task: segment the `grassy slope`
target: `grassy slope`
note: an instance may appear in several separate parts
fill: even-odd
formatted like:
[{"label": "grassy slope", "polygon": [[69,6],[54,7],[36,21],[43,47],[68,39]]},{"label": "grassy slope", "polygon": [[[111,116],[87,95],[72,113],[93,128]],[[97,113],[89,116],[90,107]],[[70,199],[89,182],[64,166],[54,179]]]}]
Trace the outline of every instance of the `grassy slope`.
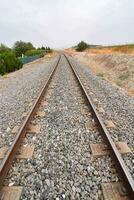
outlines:
[{"label": "grassy slope", "polygon": [[133,84],[134,76],[134,45],[122,45],[120,46],[105,47],[93,48],[87,49],[86,51],[82,52],[77,52],[73,49],[68,49],[67,52],[68,52],[91,69],[93,73],[97,75],[110,81],[111,83],[116,85],[125,89],[127,93],[133,96],[134,96],[134,82]]}]

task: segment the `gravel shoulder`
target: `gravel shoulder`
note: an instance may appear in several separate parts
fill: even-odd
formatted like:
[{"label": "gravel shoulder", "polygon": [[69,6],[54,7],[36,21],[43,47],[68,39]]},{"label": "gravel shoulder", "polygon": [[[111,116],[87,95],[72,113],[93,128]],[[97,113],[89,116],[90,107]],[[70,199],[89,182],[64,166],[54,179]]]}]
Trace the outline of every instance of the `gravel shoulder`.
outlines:
[{"label": "gravel shoulder", "polygon": [[43,82],[51,70],[57,58],[58,57],[53,57],[55,58],[48,59],[44,58],[34,62],[26,65],[21,69],[12,73],[6,75],[0,79],[0,136],[1,134],[0,142],[0,146],[6,145],[10,145],[14,137],[11,133],[11,129],[16,125],[20,125],[22,123],[23,119],[22,114],[29,111],[41,88]]}]

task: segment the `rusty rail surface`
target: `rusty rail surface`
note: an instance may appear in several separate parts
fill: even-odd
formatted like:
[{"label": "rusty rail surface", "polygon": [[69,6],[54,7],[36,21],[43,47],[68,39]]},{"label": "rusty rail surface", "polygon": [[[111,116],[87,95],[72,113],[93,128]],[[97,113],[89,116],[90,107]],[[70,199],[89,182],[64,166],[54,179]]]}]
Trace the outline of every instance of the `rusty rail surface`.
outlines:
[{"label": "rusty rail surface", "polygon": [[80,86],[87,101],[89,108],[90,108],[94,118],[98,126],[99,130],[102,134],[102,135],[105,140],[107,144],[111,150],[112,155],[114,159],[114,162],[117,168],[119,175],[120,173],[121,179],[122,181],[124,186],[127,190],[128,195],[131,200],[134,200],[134,181],[128,169],[128,168],[124,162],[124,161],[121,155],[113,141],[101,118],[96,110],[95,106],[93,105],[92,101],[87,92],[83,84],[77,71],[74,67],[72,63],[70,61],[68,57],[69,56],[63,55],[66,57],[67,61],[69,64],[76,78],[79,83]]},{"label": "rusty rail surface", "polygon": [[14,140],[7,153],[3,159],[0,166],[0,191],[1,189],[4,181],[15,157],[22,142],[26,133],[26,132],[31,120],[40,104],[41,100],[46,92],[50,82],[55,72],[60,60],[61,56],[59,56],[58,59],[51,72],[44,84],[44,85],[41,90],[33,106],[25,120],[20,129],[16,135]]}]

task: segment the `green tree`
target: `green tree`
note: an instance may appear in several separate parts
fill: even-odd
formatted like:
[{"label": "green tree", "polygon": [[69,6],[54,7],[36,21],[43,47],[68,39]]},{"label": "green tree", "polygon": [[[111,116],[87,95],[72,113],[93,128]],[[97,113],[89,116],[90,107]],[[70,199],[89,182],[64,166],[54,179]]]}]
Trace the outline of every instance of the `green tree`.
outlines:
[{"label": "green tree", "polygon": [[45,50],[45,47],[43,46],[40,48],[43,50]]},{"label": "green tree", "polygon": [[77,46],[76,50],[79,51],[83,51],[89,47],[89,45],[83,41],[81,41]]},{"label": "green tree", "polygon": [[3,44],[1,44],[0,47],[0,54],[4,52],[10,51],[12,50]]},{"label": "green tree", "polygon": [[52,53],[53,50],[49,47],[46,47],[46,52],[48,53]]},{"label": "green tree", "polygon": [[0,62],[1,74],[3,74],[7,72],[7,73],[10,72],[17,70],[15,69],[20,69],[22,66],[21,62],[20,62],[13,51],[7,51],[9,52],[5,52],[1,54],[0,55]]},{"label": "green tree", "polygon": [[13,47],[13,49],[17,57],[19,57],[23,55],[21,54],[25,54],[26,51],[30,50],[35,49],[33,45],[31,44],[33,43],[27,42],[27,43],[22,41],[19,41],[15,42],[15,43]]},{"label": "green tree", "polygon": [[4,62],[4,58],[3,60],[1,53],[0,56],[0,74],[3,75],[6,73],[6,68]]}]

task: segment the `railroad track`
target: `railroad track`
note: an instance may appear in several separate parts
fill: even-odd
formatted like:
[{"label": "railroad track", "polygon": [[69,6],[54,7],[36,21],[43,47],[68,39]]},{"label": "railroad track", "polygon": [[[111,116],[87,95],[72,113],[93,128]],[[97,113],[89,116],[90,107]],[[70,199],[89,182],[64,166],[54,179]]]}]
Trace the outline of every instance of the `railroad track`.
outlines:
[{"label": "railroad track", "polygon": [[[120,189],[120,191],[115,191],[120,194],[116,195],[121,195],[124,199],[128,197],[130,198],[128,199],[134,199],[134,183],[133,179],[130,174],[128,168],[127,168],[117,147],[111,137],[107,129],[96,110],[94,105],[91,99],[88,94],[87,90],[82,82],[81,78],[76,69],[70,61],[69,57],[65,55],[64,57],[62,54],[62,58],[66,59],[66,61],[70,67],[73,73],[81,91],[85,101],[87,101],[83,103],[87,105],[89,110],[85,112],[89,112],[91,113],[98,130],[106,144],[104,149],[102,150],[110,151],[110,153],[112,157],[117,170],[120,175],[120,176],[122,183],[119,187],[115,187]],[[22,126],[19,130],[11,146],[7,152],[6,155],[2,161],[0,167],[0,187],[2,190],[4,181],[7,176],[8,172],[11,167],[14,160],[23,140],[27,132],[31,122],[32,121],[35,114],[38,110],[40,104],[46,93],[53,78],[60,62],[61,57],[59,57],[53,69],[41,91],[32,109],[26,118]],[[107,186],[103,185],[102,187],[105,198],[106,199],[110,199],[106,197],[107,193],[105,187]],[[115,188],[114,187],[113,184],[111,187]]]},{"label": "railroad track", "polygon": [[129,196],[133,199],[134,197],[134,181],[127,167],[124,162],[120,153],[117,147],[111,137],[99,115],[94,106],[92,101],[87,92],[82,82],[78,73],[73,66],[67,57],[66,58],[74,73],[79,83],[84,95],[87,100],[87,102],[90,108],[94,118],[96,122],[99,127],[98,127],[106,143],[111,151],[111,155],[113,156],[115,164],[117,168],[120,175],[121,176],[124,183],[124,186],[127,188]]}]

